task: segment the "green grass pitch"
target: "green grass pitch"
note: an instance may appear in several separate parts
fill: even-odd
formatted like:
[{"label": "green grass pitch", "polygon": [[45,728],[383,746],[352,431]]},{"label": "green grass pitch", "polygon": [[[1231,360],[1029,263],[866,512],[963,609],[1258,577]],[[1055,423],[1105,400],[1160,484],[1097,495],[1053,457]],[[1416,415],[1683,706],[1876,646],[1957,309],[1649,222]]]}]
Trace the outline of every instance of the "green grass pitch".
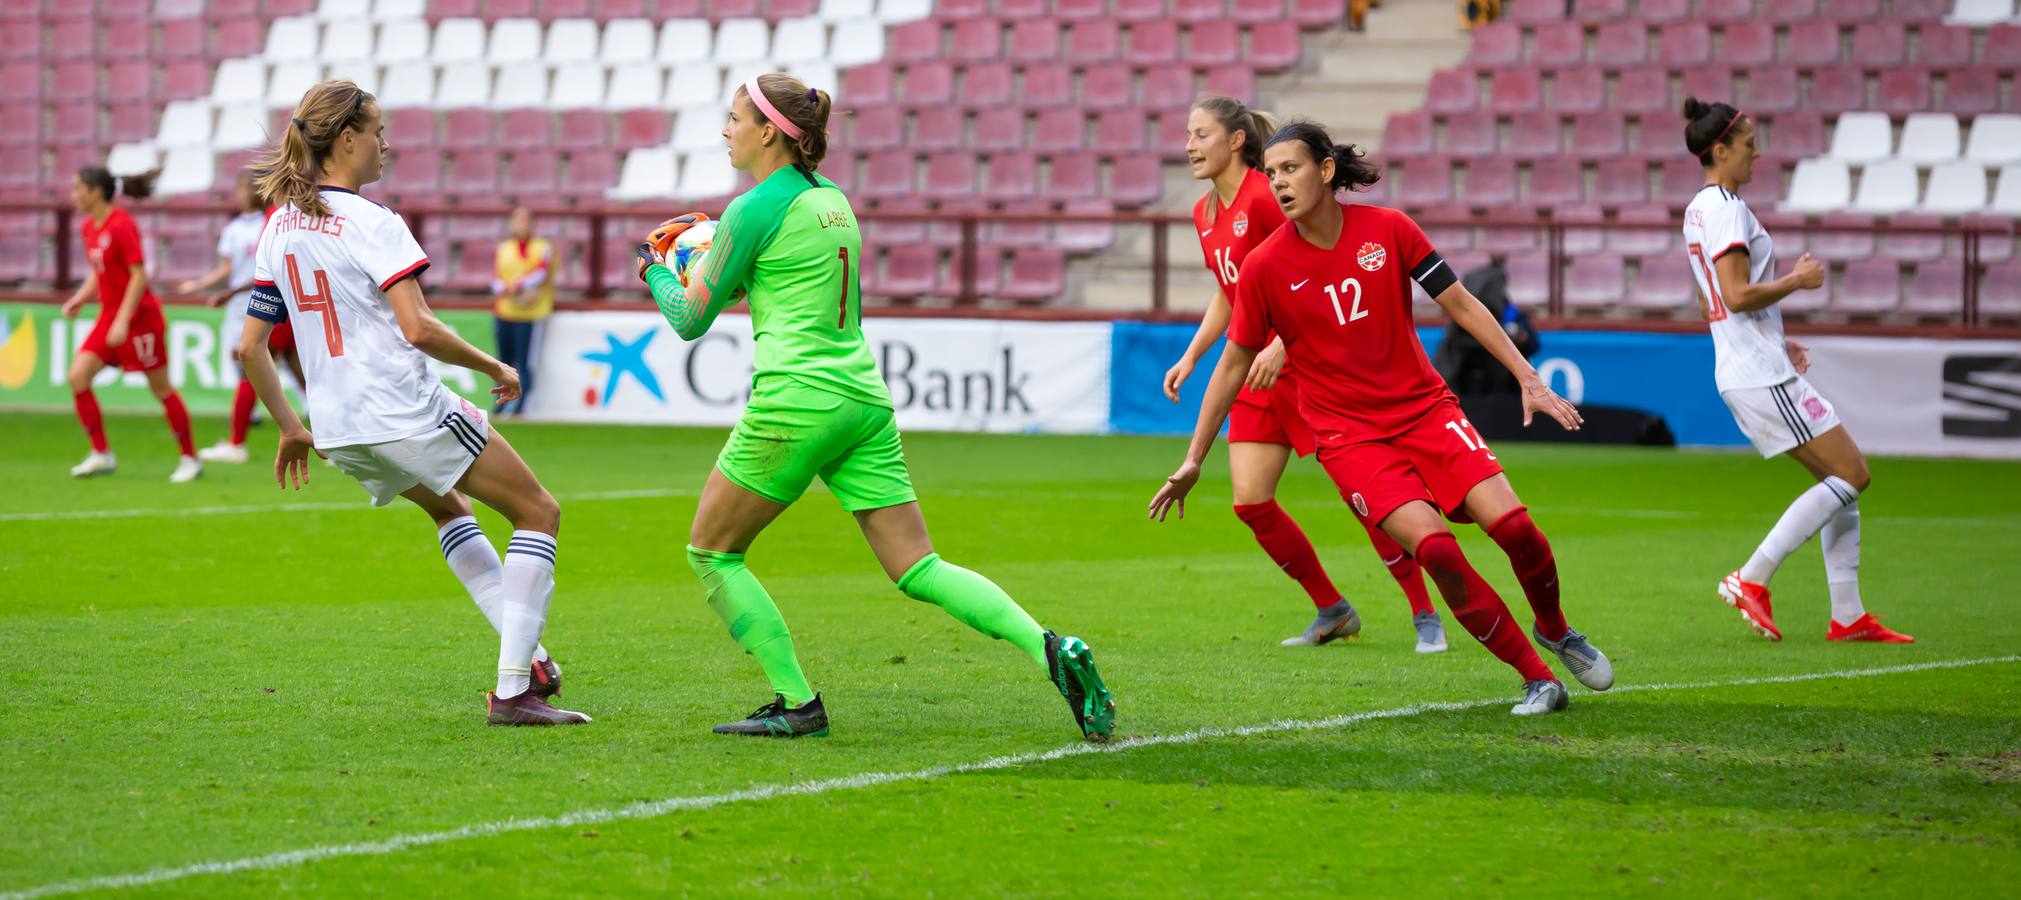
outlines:
[{"label": "green grass pitch", "polygon": [[[721,430],[504,425],[564,507],[559,586],[545,638],[566,670],[566,705],[597,717],[582,729],[487,729],[481,721],[496,639],[442,563],[430,525],[413,508],[371,509],[356,484],[321,465],[301,495],[271,486],[271,428],[254,431],[255,462],[170,486],[171,452],[157,416],[112,417],[118,475],[75,482],[64,471],[86,448],[68,415],[1,415],[0,655],[0,895],[63,886],[137,894],[601,897],[628,894],[1004,895],[1466,894],[1995,895],[2021,876],[2021,662],[2017,662],[2021,465],[1880,459],[1864,507],[1866,602],[1921,642],[1911,646],[1827,645],[1825,588],[1815,543],[1792,558],[1775,587],[1784,644],[1762,642],[1712,592],[1806,481],[1796,465],[1742,454],[1505,445],[1497,449],[1558,554],[1570,620],[1613,657],[1621,689],[1541,720],[1509,717],[1516,679],[1450,622],[1450,653],[1415,655],[1405,604],[1315,464],[1295,462],[1280,494],[1368,622],[1360,640],[1295,651],[1275,645],[1307,622],[1311,609],[1228,511],[1225,463],[1218,453],[1184,523],[1148,524],[1143,505],[1182,451],[1175,439],[910,435],[909,456],[939,551],[998,580],[1047,626],[1088,639],[1119,702],[1119,737],[1166,739],[1045,756],[1079,742],[1059,697],[1024,657],[895,592],[844,514],[818,488],[759,541],[750,564],[778,600],[835,722],[831,738],[788,743],[719,738],[707,728],[767,700],[765,682],[708,609],[681,553],[697,489],[723,436]],[[1474,528],[1456,528],[1469,555],[1528,621],[1505,558]],[[257,866],[162,879],[164,871],[265,857]],[[480,514],[494,543],[504,543],[501,520]]]}]

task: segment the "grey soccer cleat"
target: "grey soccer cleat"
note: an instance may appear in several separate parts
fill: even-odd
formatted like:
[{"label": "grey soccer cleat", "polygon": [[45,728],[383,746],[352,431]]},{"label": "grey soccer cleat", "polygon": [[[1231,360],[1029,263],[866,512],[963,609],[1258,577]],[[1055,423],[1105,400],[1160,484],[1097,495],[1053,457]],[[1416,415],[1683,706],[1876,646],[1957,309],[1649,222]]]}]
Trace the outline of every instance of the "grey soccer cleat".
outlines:
[{"label": "grey soccer cleat", "polygon": [[775,694],[773,701],[759,708],[744,719],[714,726],[713,732],[719,734],[777,738],[822,737],[829,735],[829,725],[824,706],[819,695],[799,707],[789,707],[781,694]]},{"label": "grey soccer cleat", "polygon": [[1557,655],[1565,667],[1581,684],[1594,691],[1605,691],[1612,687],[1614,678],[1611,661],[1579,632],[1569,629],[1563,639],[1557,642],[1547,640],[1533,628],[1533,635],[1539,643]]},{"label": "grey soccer cleat", "polygon": [[1426,654],[1447,652],[1448,647],[1441,618],[1434,612],[1420,612],[1413,615],[1413,624],[1417,634],[1416,652]]},{"label": "grey soccer cleat", "polygon": [[1562,683],[1555,680],[1526,681],[1523,701],[1511,708],[1511,714],[1519,716],[1541,715],[1566,709],[1569,703],[1569,697]]},{"label": "grey soccer cleat", "polygon": [[1339,639],[1357,635],[1361,629],[1362,624],[1358,614],[1349,602],[1343,598],[1334,605],[1320,609],[1312,623],[1301,634],[1282,640],[1279,645],[1288,647],[1321,645]]}]

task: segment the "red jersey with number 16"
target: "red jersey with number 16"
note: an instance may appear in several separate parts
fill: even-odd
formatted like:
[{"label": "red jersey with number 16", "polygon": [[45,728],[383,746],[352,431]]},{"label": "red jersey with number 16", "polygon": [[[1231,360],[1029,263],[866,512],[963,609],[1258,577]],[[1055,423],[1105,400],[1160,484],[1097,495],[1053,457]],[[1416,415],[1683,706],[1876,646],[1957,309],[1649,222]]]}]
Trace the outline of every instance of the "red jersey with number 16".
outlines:
[{"label": "red jersey with number 16", "polygon": [[[1259,169],[1249,169],[1233,201],[1224,207],[1212,186],[1195,204],[1193,215],[1206,266],[1231,304],[1235,301],[1240,270],[1246,257],[1267,238],[1287,222],[1270,188],[1269,180]],[[1287,363],[1280,372],[1280,379],[1290,375],[1293,368],[1287,355]],[[1244,387],[1244,395],[1255,393]]]},{"label": "red jersey with number 16", "polygon": [[1242,267],[1228,339],[1256,351],[1268,344],[1272,330],[1285,341],[1288,358],[1299,369],[1302,411],[1322,446],[1381,439],[1402,433],[1452,394],[1430,363],[1417,336],[1411,312],[1411,282],[1420,265],[1431,261],[1435,250],[1417,224],[1398,210],[1343,202],[1342,232],[1331,248],[1323,249],[1303,239],[1295,226],[1282,227],[1251,252]]}]

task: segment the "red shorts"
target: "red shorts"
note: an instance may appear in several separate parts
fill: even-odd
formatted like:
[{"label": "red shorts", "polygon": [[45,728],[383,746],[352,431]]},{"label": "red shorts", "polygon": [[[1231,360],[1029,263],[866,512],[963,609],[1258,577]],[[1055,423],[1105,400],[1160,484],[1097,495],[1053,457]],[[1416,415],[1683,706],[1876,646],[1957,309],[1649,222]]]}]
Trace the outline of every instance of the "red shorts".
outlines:
[{"label": "red shorts", "polygon": [[1357,516],[1371,527],[1411,501],[1427,501],[1453,521],[1468,521],[1460,508],[1470,489],[1504,470],[1455,401],[1445,400],[1405,432],[1385,439],[1328,445],[1320,450],[1319,460]]},{"label": "red shorts", "polygon": [[276,352],[291,353],[295,351],[295,341],[291,321],[285,321],[275,324],[270,330],[270,335],[268,341],[269,349]]},{"label": "red shorts", "polygon": [[110,347],[107,338],[113,322],[111,315],[100,317],[77,350],[81,353],[89,352],[108,364],[117,365],[125,371],[149,371],[166,366],[165,320],[159,309],[143,305],[134,315],[129,324],[127,341],[117,347]]},{"label": "red shorts", "polygon": [[1317,447],[1316,438],[1306,424],[1299,409],[1298,386],[1296,381],[1287,375],[1279,378],[1269,390],[1260,392],[1243,387],[1230,411],[1228,440],[1232,443],[1239,442],[1267,443],[1290,446],[1300,457],[1310,455]]}]

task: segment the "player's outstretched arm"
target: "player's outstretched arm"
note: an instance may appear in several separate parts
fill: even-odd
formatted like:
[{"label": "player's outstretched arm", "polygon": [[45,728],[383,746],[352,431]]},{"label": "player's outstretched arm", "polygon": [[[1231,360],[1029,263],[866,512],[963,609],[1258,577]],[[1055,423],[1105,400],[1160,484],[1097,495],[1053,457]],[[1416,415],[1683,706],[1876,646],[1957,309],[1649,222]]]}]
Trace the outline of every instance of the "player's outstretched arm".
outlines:
[{"label": "player's outstretched arm", "polygon": [[1584,420],[1573,404],[1551,391],[1528,361],[1515,346],[1497,318],[1462,284],[1456,281],[1434,298],[1439,306],[1462,328],[1494,356],[1518,381],[1522,390],[1525,428],[1531,424],[1536,413],[1541,412],[1555,420],[1568,431],[1577,431]]},{"label": "player's outstretched arm", "polygon": [[1210,379],[1193,436],[1184,461],[1150,502],[1146,516],[1162,522],[1175,505],[1180,518],[1184,518],[1185,498],[1199,478],[1202,464],[1227,417],[1257,352],[1232,340],[1226,343],[1220,360]]},{"label": "player's outstretched arm", "polygon": [[498,385],[491,392],[502,400],[510,401],[520,395],[519,373],[494,357],[470,344],[434,316],[414,278],[406,278],[394,285],[385,293],[394,311],[404,339],[430,357],[449,364],[461,366],[491,377]]},{"label": "player's outstretched arm", "polygon": [[1227,329],[1231,316],[1232,306],[1224,290],[1218,290],[1203,315],[1201,322],[1182,357],[1165,374],[1163,385],[1164,394],[1173,402],[1178,402],[1180,388],[1193,372],[1198,362]]},{"label": "player's outstretched arm", "polygon": [[269,335],[274,323],[257,315],[248,314],[238,353],[244,374],[279,430],[280,435],[275,467],[276,482],[284,489],[292,483],[296,491],[309,482],[310,473],[307,457],[313,448],[313,438],[286,397],[272,356],[266,352]]}]

